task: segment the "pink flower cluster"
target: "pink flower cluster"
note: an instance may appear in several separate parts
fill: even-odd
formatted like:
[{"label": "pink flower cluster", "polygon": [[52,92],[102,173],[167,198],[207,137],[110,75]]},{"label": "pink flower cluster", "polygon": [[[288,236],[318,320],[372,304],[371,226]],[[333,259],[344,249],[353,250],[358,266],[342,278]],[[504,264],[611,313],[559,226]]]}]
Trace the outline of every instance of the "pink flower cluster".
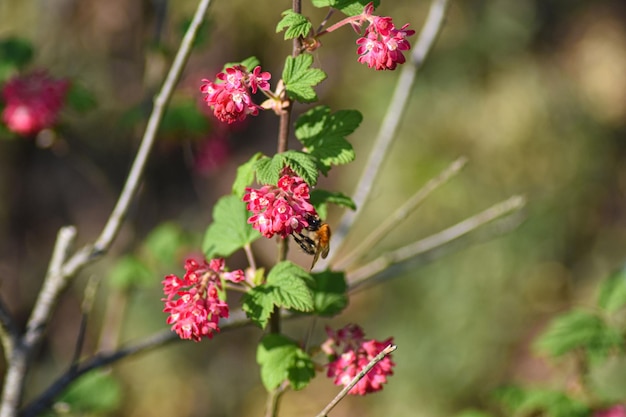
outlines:
[{"label": "pink flower cluster", "polygon": [[2,120],[11,131],[24,136],[33,135],[44,129],[53,126],[64,103],[69,84],[67,80],[57,80],[50,77],[43,70],[26,75],[15,77],[8,81],[4,86],[1,93],[5,106],[2,115]]},{"label": "pink flower cluster", "polygon": [[271,77],[270,72],[261,72],[260,66],[255,67],[252,72],[248,72],[245,67],[237,65],[226,69],[217,75],[218,81],[214,82],[204,79],[200,91],[206,95],[204,98],[208,106],[212,108],[215,116],[222,122],[231,123],[244,120],[249,114],[256,115],[261,107],[253,103],[251,95],[257,92],[258,89],[269,91],[270,87],[268,81]]},{"label": "pink flower cluster", "polygon": [[414,30],[407,29],[409,24],[405,24],[402,28],[398,29],[394,26],[391,17],[383,17],[371,15],[374,10],[373,3],[369,3],[365,8],[363,13],[360,17],[360,22],[368,21],[369,25],[365,31],[364,37],[359,38],[356,42],[358,45],[357,54],[359,54],[358,62],[369,65],[367,66],[379,70],[394,70],[398,64],[402,64],[406,61],[403,52],[410,49],[410,44],[406,38],[414,34]]},{"label": "pink flower cluster", "polygon": [[219,298],[219,293],[222,289],[221,279],[236,283],[244,280],[245,276],[242,270],[228,272],[224,270],[225,264],[223,259],[214,259],[209,262],[204,261],[200,263],[192,259],[187,259],[185,265],[186,272],[183,278],[173,275],[169,275],[162,281],[164,294],[167,296],[161,300],[165,302],[165,307],[163,311],[170,314],[167,320],[167,324],[171,324],[173,330],[183,339],[191,339],[198,342],[204,337],[212,338],[214,332],[219,332],[218,322],[220,318],[227,318],[229,314],[228,304]]},{"label": "pink flower cluster", "polygon": [[623,405],[615,405],[607,409],[596,411],[593,415],[593,417],[626,417],[626,407]]},{"label": "pink flower cluster", "polygon": [[286,172],[279,180],[277,186],[271,185],[265,185],[259,189],[247,188],[243,200],[247,205],[247,210],[254,214],[247,221],[265,237],[270,238],[277,234],[284,238],[293,233],[298,233],[309,225],[307,219],[318,216],[310,201],[309,187],[305,181],[291,172]]},{"label": "pink flower cluster", "polygon": [[[329,328],[325,329],[329,337],[322,346],[322,350],[332,358],[328,366],[327,376],[334,379],[335,385],[347,386],[356,375],[376,356],[392,342],[392,338],[380,342],[372,339],[367,340],[361,327],[357,325],[351,324],[335,332]],[[381,390],[389,375],[393,374],[392,367],[396,365],[391,360],[391,355],[387,355],[370,370],[348,393],[354,395],[363,395]]]}]

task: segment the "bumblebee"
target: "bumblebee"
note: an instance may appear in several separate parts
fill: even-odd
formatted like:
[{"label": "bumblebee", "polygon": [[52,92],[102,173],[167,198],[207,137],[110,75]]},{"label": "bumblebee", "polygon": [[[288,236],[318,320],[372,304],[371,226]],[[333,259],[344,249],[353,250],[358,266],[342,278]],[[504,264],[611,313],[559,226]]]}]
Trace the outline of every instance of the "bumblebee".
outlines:
[{"label": "bumblebee", "polygon": [[308,226],[299,233],[293,233],[292,235],[304,252],[314,256],[311,267],[312,270],[320,255],[324,260],[328,255],[330,247],[329,244],[331,236],[331,230],[329,225],[316,216],[308,216],[307,220]]}]

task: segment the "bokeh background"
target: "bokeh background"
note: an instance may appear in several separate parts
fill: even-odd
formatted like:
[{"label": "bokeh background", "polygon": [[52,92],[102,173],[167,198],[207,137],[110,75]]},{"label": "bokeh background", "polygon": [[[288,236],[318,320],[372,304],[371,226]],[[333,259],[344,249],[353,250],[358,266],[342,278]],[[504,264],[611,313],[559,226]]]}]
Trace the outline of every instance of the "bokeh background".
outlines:
[{"label": "bokeh background", "polygon": [[[516,193],[527,196],[526,222],[508,234],[464,248],[381,285],[358,293],[342,316],[315,323],[314,342],[324,339],[323,326],[359,322],[373,338],[395,337],[397,370],[381,394],[345,400],[333,415],[451,416],[466,408],[487,406],[491,390],[509,381],[563,388],[571,376],[570,362],[548,363],[532,349],[532,340],[553,316],[574,306],[591,307],[595,300],[597,283],[626,261],[626,4],[621,0],[458,0],[452,2],[443,32],[416,82],[398,137],[349,242],[357,242],[419,188],[461,154],[469,158],[468,166],[374,248],[370,258],[436,232]],[[0,142],[0,293],[21,324],[25,322],[44,275],[58,228],[71,223],[79,228],[79,244],[93,240],[101,230],[132,161],[151,103],[195,6],[195,2],[62,0],[40,1],[0,0],[0,37],[22,37],[35,46],[34,68],[47,68],[55,76],[69,78],[92,93],[97,105],[87,112],[65,111],[52,144],[5,137]],[[229,191],[237,166],[257,151],[274,152],[278,119],[269,113],[226,130],[198,110],[200,78],[213,78],[223,64],[255,55],[276,81],[291,45],[274,32],[277,20],[290,1],[215,1],[178,90],[151,159],[140,194],[109,257],[83,271],[61,303],[28,382],[27,399],[33,398],[70,364],[80,320],[80,307],[88,281],[100,283],[89,320],[84,355],[138,339],[166,328],[159,283],[166,273],[181,273],[183,256],[198,251],[216,199]],[[201,343],[181,342],[115,364],[106,371],[108,386],[83,395],[101,400],[100,414],[132,416],[259,416],[266,400],[255,363],[255,347],[262,331],[246,327]],[[355,185],[389,101],[398,72],[378,73],[356,62],[355,34],[348,28],[323,39],[324,46],[315,52],[315,62],[329,77],[317,90],[322,104],[361,110],[365,122],[350,138],[357,152],[356,163],[332,170],[321,186],[349,194]],[[285,394],[281,415],[316,415],[338,389],[320,377],[306,391]],[[419,31],[428,11],[428,1],[385,1],[377,11]],[[254,244],[261,264],[270,265],[274,257],[272,244]],[[128,255],[152,260],[150,271],[130,268]],[[285,324],[294,337],[303,337],[310,322],[298,321]],[[305,3],[304,13],[317,23],[325,14]],[[124,275],[143,275],[142,284],[125,285]],[[305,266],[309,260],[292,250],[291,258]],[[338,221],[341,210],[330,209],[329,224]],[[244,265],[242,256],[235,256],[230,265]]]}]

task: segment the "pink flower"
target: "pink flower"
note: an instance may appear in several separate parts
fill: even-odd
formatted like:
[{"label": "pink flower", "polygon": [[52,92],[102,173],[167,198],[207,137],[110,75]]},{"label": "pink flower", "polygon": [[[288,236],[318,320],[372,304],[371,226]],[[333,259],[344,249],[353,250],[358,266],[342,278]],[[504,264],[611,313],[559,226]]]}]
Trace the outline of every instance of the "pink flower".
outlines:
[{"label": "pink flower", "polygon": [[593,417],[626,417],[626,407],[623,405],[615,405],[607,409],[601,410],[596,411],[593,415]]},{"label": "pink flower", "polygon": [[54,124],[63,105],[69,84],[67,80],[57,80],[50,77],[43,70],[26,75],[15,77],[8,81],[2,89],[2,98],[5,103],[5,107],[1,117],[3,121],[11,131],[24,136],[33,135],[46,128],[50,127]]},{"label": "pink flower", "polygon": [[[335,385],[347,386],[356,375],[376,356],[393,341],[392,337],[381,342],[371,339],[365,339],[363,330],[357,325],[348,325],[336,332],[329,328],[326,329],[329,338],[323,343],[321,348],[331,359],[328,368],[327,376],[333,378]],[[391,361],[391,355],[387,355],[370,370],[348,393],[354,395],[363,395],[381,390],[387,381],[387,376],[394,374],[392,368],[395,364]]]},{"label": "pink flower", "polygon": [[200,91],[206,95],[204,98],[208,106],[212,108],[214,114],[220,121],[230,123],[243,120],[249,115],[257,115],[261,107],[253,103],[251,95],[257,92],[257,89],[266,90],[270,88],[268,81],[271,77],[271,74],[267,72],[262,72],[259,66],[255,67],[251,73],[247,71],[245,67],[237,65],[232,67],[227,68],[216,76],[217,80],[215,83],[204,78]]},{"label": "pink flower", "polygon": [[310,203],[309,187],[304,180],[287,169],[284,175],[280,178],[277,185],[265,185],[259,189],[247,188],[243,200],[247,205],[247,209],[254,214],[247,221],[265,237],[270,238],[277,234],[284,238],[293,233],[298,233],[309,225],[307,218],[317,217],[316,211]]},{"label": "pink flower", "polygon": [[239,270],[231,272],[225,272],[225,264],[223,259],[214,259],[209,262],[204,261],[200,263],[193,259],[187,259],[185,263],[186,272],[183,278],[173,275],[167,275],[162,282],[163,286],[165,307],[163,311],[170,314],[166,322],[172,325],[172,329],[183,339],[191,339],[198,342],[204,337],[212,338],[214,332],[219,332],[218,322],[220,318],[227,318],[229,314],[228,304],[219,298],[219,294],[222,290],[221,279],[239,283],[245,277],[243,271]]},{"label": "pink flower", "polygon": [[383,17],[371,15],[374,10],[372,3],[369,3],[360,17],[360,21],[352,25],[356,28],[365,21],[370,22],[363,37],[359,38],[356,42],[358,46],[357,53],[359,55],[358,62],[366,64],[371,68],[378,70],[394,70],[398,64],[402,64],[406,61],[402,51],[410,50],[410,44],[406,38],[414,34],[414,30],[407,29],[408,23],[397,30],[390,17]]}]

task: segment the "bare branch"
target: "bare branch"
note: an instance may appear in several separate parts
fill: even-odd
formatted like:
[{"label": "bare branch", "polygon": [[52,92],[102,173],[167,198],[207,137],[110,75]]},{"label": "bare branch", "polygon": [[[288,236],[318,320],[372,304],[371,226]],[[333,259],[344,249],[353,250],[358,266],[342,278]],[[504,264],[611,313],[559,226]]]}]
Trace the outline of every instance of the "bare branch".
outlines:
[{"label": "bare branch", "polygon": [[[333,244],[336,249],[333,253],[338,253],[352,224],[354,223],[369,195],[382,163],[395,137],[399,123],[404,114],[416,75],[421,68],[443,26],[445,14],[448,4],[448,0],[433,0],[425,23],[412,52],[410,60],[403,65],[395,90],[365,167],[354,194],[353,199],[359,209],[358,211],[346,211],[334,233]],[[323,265],[328,265],[332,260],[332,254]]]},{"label": "bare branch", "polygon": [[[383,255],[358,269],[347,274],[347,278],[351,292],[379,283],[393,276],[398,275],[399,272],[389,266],[409,261],[412,266],[432,260],[435,256],[449,248],[454,241],[501,217],[518,211],[526,204],[523,196],[514,196],[495,205],[472,217],[466,219],[438,233]],[[519,225],[519,218],[516,218],[502,230],[498,230],[499,235]]]},{"label": "bare branch", "polygon": [[0,340],[2,344],[6,362],[8,363],[13,353],[14,346],[18,343],[19,337],[19,331],[15,323],[14,319],[4,301],[0,298]]},{"label": "bare branch", "polygon": [[334,268],[341,270],[345,269],[351,266],[362,256],[384,237],[388,233],[411,213],[422,204],[429,195],[455,175],[464,167],[467,161],[466,157],[461,157],[456,160],[448,167],[436,177],[430,180],[390,216],[383,221],[348,254],[333,265]]},{"label": "bare branch", "polygon": [[397,349],[397,345],[389,345],[384,349],[365,366],[351,381],[316,417],[326,417],[331,410],[338,404],[359,381],[379,362],[386,356],[391,353]]}]

